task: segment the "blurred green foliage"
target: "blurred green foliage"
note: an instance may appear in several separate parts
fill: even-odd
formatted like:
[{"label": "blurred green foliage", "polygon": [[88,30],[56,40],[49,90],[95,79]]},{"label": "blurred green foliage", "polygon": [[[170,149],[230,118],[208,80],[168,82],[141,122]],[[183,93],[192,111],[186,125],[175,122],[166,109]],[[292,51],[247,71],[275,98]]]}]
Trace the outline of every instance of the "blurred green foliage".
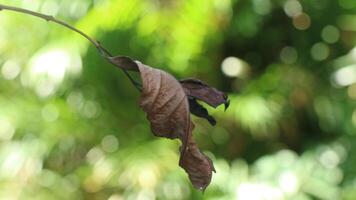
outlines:
[{"label": "blurred green foliage", "polygon": [[85,199],[132,200],[171,199],[308,200],[312,199],[331,200],[343,199],[350,200],[356,199],[356,136],[356,0],[348,0],[129,0],[3,0],[2,3],[53,15],[70,23],[97,39],[114,54],[128,55],[149,65],[160,67],[179,78],[196,77],[228,93],[231,99],[231,107],[224,113],[222,108],[210,111],[217,117],[218,125],[212,128],[206,121],[193,117],[196,127],[193,133],[199,145],[213,160],[217,171],[204,195],[193,189],[184,171],[178,167],[178,142],[153,137],[143,111],[137,105],[139,94],[122,73],[105,62],[88,42],[78,35],[60,26],[32,17],[4,11],[0,13],[0,199]]}]

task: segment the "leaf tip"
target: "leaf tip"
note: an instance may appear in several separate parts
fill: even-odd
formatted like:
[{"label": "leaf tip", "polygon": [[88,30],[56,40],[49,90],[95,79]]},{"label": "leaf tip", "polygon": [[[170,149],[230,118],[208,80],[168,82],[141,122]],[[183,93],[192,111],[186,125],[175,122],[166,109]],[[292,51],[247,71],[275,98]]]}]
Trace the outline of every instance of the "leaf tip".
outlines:
[{"label": "leaf tip", "polygon": [[210,116],[209,116],[208,120],[211,125],[214,126],[215,126],[217,122],[216,121],[214,117]]},{"label": "leaf tip", "polygon": [[229,100],[227,96],[226,99],[226,100],[224,104],[225,108],[224,111],[226,111],[230,105],[230,98]]},{"label": "leaf tip", "polygon": [[138,66],[138,65],[134,60],[129,57],[125,56],[115,56],[113,57],[108,57],[109,62],[119,68],[126,70],[139,71]]}]

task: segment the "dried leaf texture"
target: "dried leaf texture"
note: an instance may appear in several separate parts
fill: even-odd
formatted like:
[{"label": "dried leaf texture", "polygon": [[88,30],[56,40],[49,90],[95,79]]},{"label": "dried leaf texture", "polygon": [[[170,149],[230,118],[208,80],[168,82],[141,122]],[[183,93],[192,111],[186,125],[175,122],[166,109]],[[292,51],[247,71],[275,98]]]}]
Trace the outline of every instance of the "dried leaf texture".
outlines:
[{"label": "dried leaf texture", "polygon": [[[179,165],[187,172],[192,183],[195,188],[199,189],[204,191],[211,181],[213,170],[215,173],[215,169],[211,160],[211,159],[201,152],[191,136],[187,138],[187,146],[185,149],[181,149],[181,155]],[[194,127],[193,123],[190,123],[190,132],[191,134]]]},{"label": "dried leaf texture", "polygon": [[181,84],[185,91],[186,95],[205,102],[206,103],[215,108],[221,104],[225,104],[225,109],[227,109],[229,105],[229,101],[227,95],[224,93],[220,91],[215,88],[209,86],[203,82],[197,79],[185,79],[180,81]]},{"label": "dried leaf texture", "polygon": [[114,57],[108,57],[109,62],[118,67],[124,69],[134,71],[139,71],[138,68],[137,63],[129,57],[125,56],[116,56]]},{"label": "dried leaf texture", "polygon": [[169,138],[171,139],[178,138],[182,141],[182,145],[180,149],[181,153],[179,164],[188,174],[193,185],[197,188],[203,190],[209,185],[214,169],[213,165],[210,159],[199,150],[192,137],[192,131],[194,126],[190,119],[189,106],[187,97],[181,85],[174,77],[167,73],[158,69],[154,69],[141,63],[137,62],[142,80],[143,88],[140,100],[140,105],[147,114],[147,117],[151,124],[151,131],[157,136]]},{"label": "dried leaf texture", "polygon": [[205,118],[212,126],[214,126],[216,125],[216,121],[215,118],[210,115],[209,116],[208,110],[198,103],[195,98],[189,97],[188,97],[190,112],[194,115],[201,118]]},{"label": "dried leaf texture", "polygon": [[184,139],[189,129],[189,123],[190,119],[189,112],[189,108],[186,96],[177,80],[169,74],[161,70],[152,68],[148,66],[138,63],[139,68],[142,81],[143,89],[141,94],[140,105],[147,114],[147,118],[151,123],[152,132],[157,136],[165,137],[173,139],[176,138]]},{"label": "dried leaf texture", "polygon": [[190,109],[190,112],[194,115],[198,117],[204,118],[209,121],[210,124],[214,126],[217,124],[215,118],[208,114],[208,110],[196,101],[200,100],[215,108],[223,103],[225,106],[225,111],[229,105],[229,101],[228,96],[224,93],[220,91],[215,88],[209,86],[203,82],[197,79],[186,79],[180,81],[181,84],[185,92],[188,97]]}]

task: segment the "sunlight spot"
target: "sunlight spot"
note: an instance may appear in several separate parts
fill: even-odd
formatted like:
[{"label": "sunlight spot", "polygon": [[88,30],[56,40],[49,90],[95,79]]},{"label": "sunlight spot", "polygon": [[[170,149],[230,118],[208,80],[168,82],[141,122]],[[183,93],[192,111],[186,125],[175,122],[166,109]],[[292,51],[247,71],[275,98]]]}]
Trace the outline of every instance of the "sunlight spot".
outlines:
[{"label": "sunlight spot", "polygon": [[69,106],[78,110],[82,108],[84,104],[84,98],[81,92],[77,91],[72,91],[74,92],[71,92],[67,98],[67,102]]},{"label": "sunlight spot", "polygon": [[330,169],[334,168],[339,164],[340,160],[338,155],[334,150],[328,149],[321,154],[319,159],[320,159],[321,164],[325,167]]},{"label": "sunlight spot", "polygon": [[270,0],[253,0],[253,8],[256,13],[261,15],[265,15],[271,12],[272,6],[272,4]]},{"label": "sunlight spot", "polygon": [[151,168],[146,168],[146,169],[139,172],[138,175],[138,183],[139,183],[141,187],[148,188],[152,188],[156,185],[157,181],[156,175],[153,169]]},{"label": "sunlight spot", "polygon": [[105,160],[100,161],[102,162],[97,162],[95,165],[93,175],[94,179],[98,180],[103,183],[107,181],[111,174],[112,170],[112,164]]},{"label": "sunlight spot", "polygon": [[281,161],[280,164],[285,167],[289,167],[293,165],[296,161],[297,160],[297,156],[293,151],[287,150],[282,150],[277,153],[277,159]]},{"label": "sunlight spot", "polygon": [[293,47],[287,46],[283,48],[280,53],[280,57],[281,61],[287,64],[292,64],[296,62],[298,58],[298,54],[297,50]]},{"label": "sunlight spot", "polygon": [[297,15],[293,17],[293,24],[296,29],[301,30],[305,30],[309,28],[311,24],[311,20],[309,16],[310,15],[308,15],[304,13]]},{"label": "sunlight spot", "polygon": [[100,190],[109,180],[112,172],[112,165],[106,160],[103,159],[95,163],[93,170],[91,175],[87,177],[84,181],[84,187],[86,191],[91,192],[96,192]]},{"label": "sunlight spot", "polygon": [[321,61],[326,59],[329,55],[330,51],[328,46],[325,44],[320,42],[313,45],[310,52],[313,59],[317,61]]},{"label": "sunlight spot", "polygon": [[5,159],[0,165],[0,174],[5,177],[8,178],[14,178],[18,173],[25,160],[24,159],[23,155],[20,149],[16,150],[13,150],[9,152]]},{"label": "sunlight spot", "polygon": [[43,74],[48,76],[51,81],[52,79],[55,83],[59,83],[63,80],[65,73],[66,69],[70,64],[70,59],[69,55],[65,51],[59,50],[55,50],[53,51],[49,51],[42,54],[41,54],[34,59],[32,65],[32,75],[39,75]]},{"label": "sunlight spot", "polygon": [[117,138],[113,135],[108,135],[104,137],[101,142],[102,149],[107,152],[112,153],[110,152],[115,152],[118,148],[119,143],[118,142]]},{"label": "sunlight spot", "polygon": [[243,75],[248,65],[246,62],[236,57],[228,57],[224,59],[222,63],[222,70],[225,75],[231,77],[238,77]]},{"label": "sunlight spot", "polygon": [[95,147],[91,149],[90,149],[86,156],[88,162],[93,165],[99,161],[104,158],[104,152],[100,149],[101,148]]},{"label": "sunlight spot", "polygon": [[294,173],[290,171],[285,171],[287,172],[284,172],[280,175],[278,180],[279,184],[279,186],[284,192],[289,194],[293,194],[297,192],[299,188],[299,182],[297,177]]},{"label": "sunlight spot", "polygon": [[339,40],[340,34],[339,30],[334,26],[330,25],[329,25],[325,27],[324,27],[321,34],[323,40],[326,42],[331,44],[337,42]]},{"label": "sunlight spot", "polygon": [[19,65],[15,62],[11,60],[7,60],[3,65],[1,71],[4,78],[8,80],[12,80],[16,78],[19,75],[20,71],[21,70]]},{"label": "sunlight spot", "polygon": [[84,116],[88,118],[93,118],[98,116],[99,115],[101,110],[99,104],[95,103],[97,102],[91,101],[86,101],[83,106],[82,111],[83,116]]},{"label": "sunlight spot", "polygon": [[356,83],[356,64],[354,65],[352,65],[344,67],[339,69],[334,73],[333,78],[335,82],[338,86],[346,86],[350,85],[354,83]]},{"label": "sunlight spot", "polygon": [[302,6],[299,1],[295,0],[287,0],[284,6],[284,10],[286,14],[290,17],[294,17],[301,14],[302,12]]},{"label": "sunlight spot", "polygon": [[82,64],[80,56],[78,53],[71,53],[71,50],[61,49],[57,48],[36,54],[31,60],[29,70],[27,76],[21,77],[21,83],[25,86],[29,86],[34,88],[38,96],[43,98],[51,95],[55,93],[58,88],[63,81],[66,74],[77,75],[81,72]]}]

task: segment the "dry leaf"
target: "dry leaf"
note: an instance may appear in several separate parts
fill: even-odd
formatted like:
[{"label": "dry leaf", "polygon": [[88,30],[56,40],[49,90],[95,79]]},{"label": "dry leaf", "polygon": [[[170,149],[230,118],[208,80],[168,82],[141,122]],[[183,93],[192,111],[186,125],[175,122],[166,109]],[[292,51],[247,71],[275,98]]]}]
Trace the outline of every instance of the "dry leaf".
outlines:
[{"label": "dry leaf", "polygon": [[[180,159],[179,164],[188,174],[191,181],[194,187],[203,191],[204,191],[211,181],[213,171],[216,172],[212,162],[211,159],[201,152],[194,141],[191,136],[189,136],[187,142],[187,146],[185,149],[181,149],[181,155]],[[194,126],[192,122],[190,128],[191,129],[190,134]]]},{"label": "dry leaf", "polygon": [[179,163],[182,168],[187,172],[192,183],[197,188],[203,190],[209,185],[214,168],[210,159],[200,152],[192,137],[193,124],[190,119],[189,107],[188,100],[183,89],[177,80],[169,74],[163,71],[149,67],[140,63],[138,63],[139,68],[143,85],[143,89],[140,101],[140,105],[147,114],[147,117],[151,123],[151,128],[153,133],[158,136],[170,138],[178,138],[182,141],[180,162]]},{"label": "dry leaf", "polygon": [[181,154],[179,164],[188,174],[190,180],[195,188],[203,190],[210,184],[212,176],[212,172],[215,171],[212,161],[199,150],[192,136],[194,125],[191,121],[190,116],[190,112],[200,117],[206,118],[213,126],[216,122],[215,119],[208,114],[207,110],[196,101],[196,99],[204,101],[214,107],[224,103],[227,108],[229,102],[225,94],[215,89],[208,86],[199,80],[189,79],[179,82],[171,75],[161,70],[152,68],[137,61],[133,61],[131,58],[124,56],[117,56],[108,58],[111,63],[117,66],[128,70],[139,71],[142,81],[142,88],[140,100],[140,106],[146,113],[153,133],[157,136],[173,139],[177,138],[181,140],[182,144],[180,151]]},{"label": "dry leaf", "polygon": [[210,115],[209,114],[206,108],[199,104],[195,98],[189,97],[188,97],[190,112],[194,115],[198,117],[204,118],[209,121],[209,123],[213,126],[217,125],[216,124],[216,122],[215,118]]},{"label": "dry leaf", "polygon": [[224,93],[220,91],[215,88],[209,86],[200,80],[196,79],[185,79],[180,81],[181,84],[184,89],[185,93],[189,96],[196,99],[203,101],[211,106],[215,108],[220,105],[223,104],[225,105],[225,110],[228,108],[229,104],[228,96]]},{"label": "dry leaf", "polygon": [[137,64],[130,58],[126,56],[116,56],[114,57],[108,57],[109,62],[118,67],[123,69],[135,71],[139,71],[138,68]]},{"label": "dry leaf", "polygon": [[147,118],[151,123],[152,132],[157,136],[165,137],[173,139],[178,138],[182,139],[183,143],[189,130],[189,123],[190,119],[188,102],[184,92],[180,85],[173,76],[163,71],[138,63],[143,86],[140,101],[140,105],[147,114]]},{"label": "dry leaf", "polygon": [[196,101],[197,99],[203,101],[209,105],[215,108],[220,105],[223,104],[225,105],[225,110],[227,109],[229,105],[229,101],[227,95],[224,93],[220,91],[215,88],[209,86],[203,82],[199,80],[195,79],[185,79],[180,81],[181,84],[187,96],[188,96],[190,108],[190,112],[196,116],[207,119],[212,126],[216,125],[216,120],[210,115],[209,114],[206,108],[205,108]]}]

